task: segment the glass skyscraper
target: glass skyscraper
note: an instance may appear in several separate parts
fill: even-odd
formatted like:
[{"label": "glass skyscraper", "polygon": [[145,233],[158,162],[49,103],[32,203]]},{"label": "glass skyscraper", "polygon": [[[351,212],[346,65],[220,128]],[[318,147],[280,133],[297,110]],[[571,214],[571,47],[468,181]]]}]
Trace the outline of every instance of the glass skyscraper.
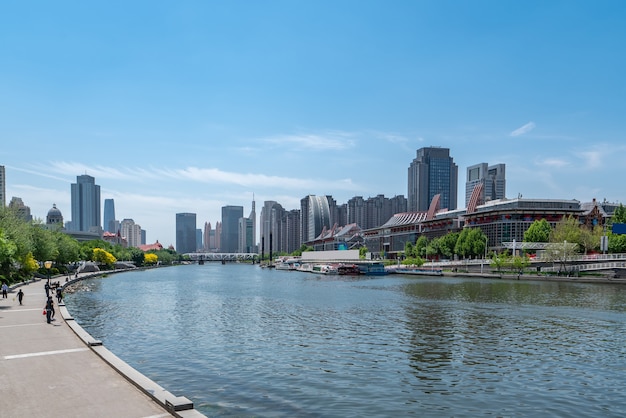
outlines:
[{"label": "glass skyscraper", "polygon": [[222,207],[222,221],[221,244],[220,252],[225,253],[237,253],[239,250],[239,219],[243,217],[243,206],[229,206],[231,205]]},{"label": "glass skyscraper", "polygon": [[95,184],[95,178],[88,175],[77,176],[77,182],[71,185],[71,231],[95,232],[93,230],[101,230],[100,193],[100,186]]},{"label": "glass skyscraper", "polygon": [[436,194],[440,195],[440,205],[441,209],[457,210],[458,176],[458,168],[452,159],[449,148],[435,147],[426,147],[417,150],[417,155],[408,168],[408,212],[419,212],[428,211],[431,202]]},{"label": "glass skyscraper", "polygon": [[196,252],[196,213],[176,213],[176,251],[181,254],[191,253]]},{"label": "glass skyscraper", "polygon": [[117,233],[115,226],[115,212],[114,199],[104,199],[104,217],[103,226],[104,230],[113,233]]},{"label": "glass skyscraper", "polygon": [[467,167],[467,174],[465,196],[465,206],[468,206],[474,188],[479,184],[483,184],[482,194],[479,201],[484,202],[505,198],[506,190],[505,164],[497,164],[489,167],[486,162]]}]

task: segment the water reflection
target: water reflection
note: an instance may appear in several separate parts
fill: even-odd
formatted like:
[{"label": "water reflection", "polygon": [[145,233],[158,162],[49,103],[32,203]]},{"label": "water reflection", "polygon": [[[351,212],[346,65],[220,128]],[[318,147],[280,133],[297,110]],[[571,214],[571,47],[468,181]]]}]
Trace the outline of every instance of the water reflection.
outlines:
[{"label": "water reflection", "polygon": [[624,293],[621,287],[560,283],[388,277],[362,280],[265,270],[248,266],[208,265],[125,274],[84,283],[90,290],[69,296],[68,305],[74,317],[112,351],[171,391],[191,398],[198,409],[210,416],[337,416],[545,416],[623,416],[626,408],[620,388],[626,374]]}]

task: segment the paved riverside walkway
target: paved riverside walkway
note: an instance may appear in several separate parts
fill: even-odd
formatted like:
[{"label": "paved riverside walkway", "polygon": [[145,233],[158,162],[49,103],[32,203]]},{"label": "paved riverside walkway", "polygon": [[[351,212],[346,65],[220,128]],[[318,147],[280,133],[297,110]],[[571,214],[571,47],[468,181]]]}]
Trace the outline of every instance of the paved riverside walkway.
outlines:
[{"label": "paved riverside walkway", "polygon": [[[45,280],[39,280],[12,289],[7,300],[0,298],[0,417],[40,418],[75,417],[155,418],[176,416],[185,417],[204,416],[193,410],[169,413],[162,402],[145,392],[153,393],[161,388],[120,360],[102,346],[92,346],[79,337],[73,327],[82,330],[69,315],[64,306],[58,306],[54,297],[56,316],[51,324],[46,324],[46,317],[42,314],[45,303]],[[119,369],[125,367],[143,390],[122,375]],[[23,306],[19,305],[17,294],[20,287],[24,293]],[[150,383],[156,388],[150,390]]]}]

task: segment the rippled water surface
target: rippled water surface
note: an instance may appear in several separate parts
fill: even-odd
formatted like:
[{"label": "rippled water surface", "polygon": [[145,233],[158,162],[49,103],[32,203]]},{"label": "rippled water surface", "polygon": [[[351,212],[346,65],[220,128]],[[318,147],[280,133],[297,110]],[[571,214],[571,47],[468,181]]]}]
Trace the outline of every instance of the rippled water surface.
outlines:
[{"label": "rippled water surface", "polygon": [[207,416],[309,417],[464,416],[561,416],[626,417],[626,286],[392,276],[374,278],[330,276],[270,270],[243,264],[205,264],[126,273],[82,282],[78,292],[67,295],[67,306],[76,320],[122,359],[176,395],[186,396]]}]

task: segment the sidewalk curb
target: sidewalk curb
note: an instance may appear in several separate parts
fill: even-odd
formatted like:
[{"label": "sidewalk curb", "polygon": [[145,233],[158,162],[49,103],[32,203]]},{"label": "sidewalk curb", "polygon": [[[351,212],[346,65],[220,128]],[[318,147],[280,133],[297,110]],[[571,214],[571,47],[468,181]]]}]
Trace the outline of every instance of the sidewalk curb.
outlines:
[{"label": "sidewalk curb", "polygon": [[[180,418],[197,418],[206,417],[205,415],[194,409],[193,402],[183,396],[176,396],[159,385],[129,365],[106,348],[101,341],[94,338],[77,323],[71,315],[64,303],[60,303],[59,310],[64,320],[76,335],[95,353],[106,363],[127,380],[173,415]],[[87,279],[105,275],[131,271],[136,271],[136,269],[129,270],[125,270],[99,272],[78,277],[68,281],[62,285],[62,289],[71,284]]]}]

